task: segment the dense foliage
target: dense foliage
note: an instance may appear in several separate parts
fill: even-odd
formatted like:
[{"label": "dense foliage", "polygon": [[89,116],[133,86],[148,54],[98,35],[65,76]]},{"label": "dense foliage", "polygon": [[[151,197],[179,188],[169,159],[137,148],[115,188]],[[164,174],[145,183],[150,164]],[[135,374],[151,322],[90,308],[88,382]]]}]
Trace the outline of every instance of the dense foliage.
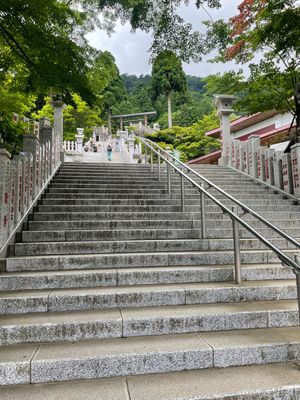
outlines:
[{"label": "dense foliage", "polygon": [[219,122],[214,112],[208,115],[207,115],[189,127],[174,126],[147,136],[152,140],[159,143],[164,149],[168,144],[171,149],[175,148],[181,152],[180,157],[182,161],[186,161],[192,159],[202,156],[216,150],[220,149],[220,144],[219,140],[206,136],[205,132],[218,126]]},{"label": "dense foliage", "polygon": [[241,64],[250,62],[250,77],[239,82],[235,90],[243,95],[237,105],[238,109],[251,113],[273,109],[281,111],[288,110],[295,114],[295,107],[293,97],[295,84],[300,81],[300,63],[299,59],[300,51],[299,31],[300,21],[300,6],[298,0],[243,0],[238,8],[238,14],[228,21],[207,22],[208,29],[207,40],[207,51],[218,48],[217,61],[228,61],[233,60]]}]

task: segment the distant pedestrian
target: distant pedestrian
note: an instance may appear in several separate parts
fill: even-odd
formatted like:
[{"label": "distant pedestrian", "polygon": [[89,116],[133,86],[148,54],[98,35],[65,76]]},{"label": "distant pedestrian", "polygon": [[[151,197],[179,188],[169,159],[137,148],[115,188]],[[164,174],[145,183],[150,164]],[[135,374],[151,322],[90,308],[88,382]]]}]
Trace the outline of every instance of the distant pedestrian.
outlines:
[{"label": "distant pedestrian", "polygon": [[108,161],[112,161],[112,148],[109,144],[107,147],[107,155]]}]

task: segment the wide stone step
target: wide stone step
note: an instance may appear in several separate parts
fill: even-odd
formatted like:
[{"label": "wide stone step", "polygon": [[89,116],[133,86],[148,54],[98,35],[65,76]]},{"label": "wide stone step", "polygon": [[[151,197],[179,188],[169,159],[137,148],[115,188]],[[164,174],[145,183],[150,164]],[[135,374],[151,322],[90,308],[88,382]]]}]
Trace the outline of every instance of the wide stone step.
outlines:
[{"label": "wide stone step", "polygon": [[241,330],[252,328],[282,327],[289,326],[298,326],[297,300],[279,300],[275,301],[269,301],[234,303],[225,303],[201,305],[162,306],[137,309],[124,308],[120,309],[71,311],[53,312],[49,313],[45,312],[2,316],[0,323],[0,341],[1,345],[67,341],[77,341],[106,338],[147,336],[228,330],[232,329]]},{"label": "wide stone step", "polygon": [[52,231],[38,231],[34,232],[30,231],[22,231],[22,242],[31,242],[76,241],[84,241],[88,240],[90,241],[101,240],[105,241],[114,240],[122,240],[169,239],[199,239],[201,235],[199,229],[137,229],[135,230],[126,229],[122,230],[90,230],[82,231],[84,230],[76,231],[68,230]]},{"label": "wide stone step", "polygon": [[[108,188],[94,187],[89,188],[89,187],[82,188],[82,187],[75,186],[71,188],[69,187],[64,187],[63,185],[60,187],[55,187],[51,186],[47,189],[46,193],[61,193],[78,194],[85,193],[102,194],[106,194],[115,195],[119,193],[124,194],[142,194],[163,194],[167,195],[169,190],[164,186],[159,187],[133,188],[131,186],[119,188],[121,186],[112,187]],[[251,188],[246,187],[242,189],[235,188],[227,192],[229,192],[232,196],[248,195],[246,196],[255,195],[263,198],[265,197],[264,193],[261,189],[257,188]],[[188,186],[185,190],[186,195],[194,195],[199,193],[198,189],[194,189]],[[181,194],[179,187],[172,187],[172,196]],[[210,189],[209,192],[214,195],[220,195],[220,192],[215,189]],[[266,194],[274,196],[276,193],[271,191]],[[223,189],[226,191],[226,188]]]},{"label": "wide stone step", "polygon": [[[90,227],[90,229],[78,231],[69,227],[65,230],[57,224],[60,230],[32,230],[22,232],[22,242],[44,242],[49,241],[51,242],[58,241],[101,240],[105,241],[114,240],[130,240],[161,239],[165,240],[170,239],[201,239],[201,233],[200,229],[186,229],[182,228],[179,222],[177,228],[167,229],[149,229],[149,227],[143,228],[143,224],[140,224],[140,228],[133,229],[132,225],[128,225],[125,229],[94,230]],[[217,238],[231,239],[233,236],[232,227],[229,223],[227,229],[222,229],[208,230],[207,237],[212,239]],[[256,229],[257,232],[268,238],[281,238],[280,234],[268,229]],[[295,238],[300,238],[300,229],[289,229],[284,232]],[[240,238],[254,238],[255,236],[245,229],[240,229]],[[40,228],[45,229],[43,225]]]},{"label": "wide stone step", "polygon": [[[58,183],[75,183],[73,182],[82,183],[90,183],[94,184],[103,183],[111,183],[109,182],[118,183],[126,182],[135,183],[140,183],[144,184],[146,182],[159,182],[157,175],[146,174],[143,176],[138,175],[134,175],[130,173],[131,174],[109,175],[111,174],[96,175],[84,176],[76,175],[64,176],[60,174],[56,175],[53,182]],[[167,179],[162,179],[165,183]]]},{"label": "wide stone step", "polygon": [[[52,184],[69,184],[73,185],[78,183],[79,184],[90,184],[94,185],[113,184],[125,185],[130,184],[145,184],[145,182],[158,183],[162,184],[166,186],[168,181],[166,177],[162,177],[159,181],[157,176],[152,176],[150,175],[142,177],[134,177],[130,175],[126,176],[122,175],[123,176],[114,176],[82,177],[66,177],[56,176],[52,183]],[[222,180],[214,181],[213,183],[219,186],[224,184],[224,180],[226,179],[226,185],[231,186],[242,186],[261,187],[260,183],[258,183],[248,179],[238,179],[238,180],[234,177],[228,178],[224,177]],[[171,177],[171,184],[178,186],[181,184],[181,179],[178,175],[174,177]],[[195,177],[193,180],[198,183],[203,181],[199,178]],[[186,181],[185,184],[187,186],[191,186],[190,182]]]},{"label": "wide stone step", "polygon": [[[41,200],[53,201],[58,200],[60,201],[64,199],[68,201],[71,200],[90,201],[88,200],[97,201],[104,201],[108,202],[113,201],[124,201],[128,200],[132,201],[137,200],[173,200],[181,201],[181,194],[174,194],[170,197],[168,194],[146,193],[142,194],[128,193],[119,194],[111,193],[83,193],[85,192],[69,194],[71,193],[58,193],[45,193]],[[285,200],[279,196],[268,195],[260,196],[254,196],[240,195],[237,199],[249,206],[255,204],[293,204],[292,200]],[[191,202],[193,201],[196,205],[199,201],[199,193],[195,193],[186,195],[185,196],[186,201]],[[214,195],[218,200],[222,200],[226,204],[231,204],[231,200],[222,195]],[[212,200],[206,198],[206,204],[215,204]]]},{"label": "wide stone step", "polygon": [[[246,332],[230,332],[208,333],[200,335],[192,334],[171,335],[162,337],[149,337],[108,339],[69,344],[64,343],[50,344],[43,344],[36,348],[32,345],[24,346],[24,354],[31,355],[31,360],[24,365],[19,382],[17,373],[15,374],[13,383],[24,383],[25,379],[32,383],[36,383],[64,381],[145,374],[187,370],[215,368],[223,368],[228,366],[257,365],[272,363],[282,363],[299,360],[300,344],[300,327],[295,327],[262,330],[250,330]],[[7,358],[15,357],[16,348],[12,346],[3,349]],[[14,366],[17,372],[17,364],[22,360],[21,356]],[[9,384],[12,382],[6,381],[1,384]],[[5,372],[5,363],[2,367]]]},{"label": "wide stone step", "polygon": [[[29,230],[33,231],[54,230],[52,231],[65,230],[94,230],[101,229],[106,230],[108,229],[113,231],[117,229],[123,230],[124,229],[153,229],[157,228],[168,229],[170,228],[175,229],[193,229],[193,220],[152,220],[148,219],[132,220],[126,220],[104,220],[66,221],[29,221]],[[23,231],[24,234],[27,231]]]},{"label": "wide stone step", "polygon": [[[33,220],[38,221],[53,221],[57,220],[68,221],[90,220],[92,217],[96,220],[121,219],[121,220],[128,219],[132,220],[139,219],[145,219],[152,220],[156,219],[163,220],[173,219],[177,220],[190,218],[197,220],[201,219],[201,213],[197,212],[185,212],[183,213],[179,211],[175,212],[166,211],[162,212],[148,211],[150,212],[124,211],[108,211],[106,212],[90,212],[86,213],[80,212],[35,212],[33,215]],[[280,212],[276,212],[275,207],[273,211],[261,212],[260,215],[271,222],[276,225],[278,220],[291,220],[291,224],[294,219],[299,225],[300,213],[296,211]],[[229,221],[230,218],[222,213],[221,211],[215,212],[206,211],[205,215],[207,220],[214,220],[215,222],[220,220]],[[248,214],[243,219],[246,221],[256,221],[255,217]]]},{"label": "wide stone step", "polygon": [[[214,266],[184,266],[170,267],[128,268],[118,269],[118,268],[94,270],[74,270],[41,272],[5,273],[0,275],[0,290],[6,291],[48,289],[71,288],[87,288],[108,286],[143,285],[158,284],[219,282],[234,281],[234,265],[216,265]],[[250,264],[242,266],[241,274],[243,281],[256,280],[286,280],[295,278],[291,268],[285,268],[280,264]]]},{"label": "wide stone step", "polygon": [[[299,393],[298,375],[299,371],[298,363],[286,363],[279,364],[259,365],[227,368],[220,371],[219,369],[207,369],[195,371],[190,371],[165,374],[156,374],[141,376],[133,376],[126,379],[129,394],[131,400],[159,400],[163,397],[164,400],[245,400],[280,400],[296,400]],[[107,380],[102,380],[97,380],[99,387],[102,383],[106,386]],[[120,378],[119,386],[123,383]],[[120,388],[118,393],[122,393]]]},{"label": "wide stone step", "polygon": [[156,307],[165,305],[204,304],[229,302],[256,301],[291,300],[298,298],[295,280],[278,281],[247,281],[239,286],[229,282],[199,283],[187,283],[163,285],[148,285],[90,288],[62,289],[52,290],[16,292],[2,292],[0,299],[0,309],[2,314],[24,314],[28,313],[84,310],[99,309],[127,308]]},{"label": "wide stone step", "polygon": [[[109,220],[126,220],[135,220],[139,219],[143,220],[147,219],[148,220],[183,220],[196,218],[200,218],[200,213],[192,213],[170,212],[91,212],[87,213],[77,212],[58,212],[54,213],[52,212],[37,213],[37,212],[33,214],[33,219],[36,221],[72,221],[89,220],[93,217],[94,221]],[[206,215],[208,219],[223,219],[223,215],[220,213],[207,213]],[[290,214],[282,213],[281,216],[286,218],[290,217]]]},{"label": "wide stone step", "polygon": [[66,189],[71,188],[69,189],[76,188],[83,189],[87,188],[92,189],[121,189],[125,188],[129,189],[133,191],[136,189],[161,189],[166,187],[165,184],[158,182],[154,182],[146,183],[148,182],[140,183],[134,181],[122,184],[121,182],[117,183],[116,181],[104,183],[76,183],[78,182],[70,183],[59,183],[55,181],[51,184],[51,188],[62,188]]},{"label": "wide stone step", "polygon": [[227,368],[222,370],[222,379],[220,379],[220,369],[205,369],[189,371],[114,378],[107,378],[67,382],[40,384],[4,386],[0,389],[1,400],[39,400],[43,399],[70,400],[81,400],[85,398],[88,392],[89,400],[140,400],[161,400],[163,395],[164,400],[227,400],[231,399],[272,400],[276,399],[293,400],[299,391],[299,368],[297,363],[281,363]]},{"label": "wide stone step", "polygon": [[[38,212],[77,212],[83,212],[83,213],[104,211],[111,212],[125,211],[130,212],[141,212],[145,211],[152,212],[163,210],[170,212],[181,212],[181,207],[179,202],[165,202],[161,204],[144,204],[146,205],[139,204],[135,205],[119,204],[85,205],[40,205],[36,208]],[[276,211],[274,205],[254,205],[250,208],[259,213],[264,212],[288,212],[292,211],[300,213],[300,207],[296,205],[276,205]],[[186,212],[200,212],[201,208],[200,204],[198,205],[186,205]],[[221,209],[218,205],[206,205],[205,211],[209,212],[217,212]]]},{"label": "wide stone step", "polygon": [[[130,194],[139,195],[148,194],[146,195],[157,194],[168,195],[168,190],[165,188],[135,188],[133,189],[129,187],[127,188],[119,188],[121,187],[113,188],[84,188],[84,191],[81,187],[67,188],[62,187],[58,188],[49,187],[45,193],[60,194],[60,193],[77,194],[87,193],[98,194],[107,194],[112,195],[125,194],[123,195]],[[191,192],[194,194],[196,191]]]},{"label": "wide stone step", "polygon": [[[83,206],[92,205],[97,206],[110,204],[113,205],[180,205],[181,201],[180,197],[176,198],[163,197],[157,198],[153,198],[150,196],[147,198],[135,198],[131,199],[123,198],[118,198],[114,199],[108,198],[77,198],[73,199],[69,198],[65,198],[62,197],[52,198],[45,197],[38,203],[41,205],[85,205]],[[284,205],[282,199],[274,199],[270,200],[260,199],[253,200],[247,201],[247,206],[251,208],[255,207],[270,206],[276,206],[283,207]],[[199,197],[195,196],[194,198],[186,198],[184,202],[188,205],[195,205],[199,204]],[[227,199],[221,202],[227,206],[229,205],[233,206],[235,204],[232,200]],[[215,204],[211,199],[207,199],[206,203],[209,207]],[[292,203],[286,202],[286,206],[290,207]]]},{"label": "wide stone step", "polygon": [[[37,231],[52,230],[56,231],[63,230],[99,230],[148,229],[153,229],[158,228],[167,229],[171,228],[176,229],[201,229],[201,220],[175,219],[166,220],[152,219],[148,219],[100,220],[90,220],[91,215],[84,220],[69,220],[65,221],[61,220],[55,221],[29,221],[29,231]],[[218,220],[217,226],[215,220],[207,220],[207,231],[208,237],[227,237],[226,234],[232,235],[232,222],[228,219]],[[291,234],[295,233],[295,237],[298,237],[299,220],[281,219],[275,221],[277,227],[282,228],[288,233]],[[262,228],[262,224],[258,221],[251,219],[251,226],[255,228],[262,233],[268,232],[271,237],[275,237],[278,235],[274,233],[272,234],[269,229]],[[246,229],[241,228],[240,233],[241,237],[248,237],[251,235]]]},{"label": "wide stone step", "polygon": [[[90,240],[88,238],[77,241],[72,232],[67,231],[68,237],[74,237],[73,241],[55,241],[32,243],[16,243],[14,247],[15,256],[57,255],[114,253],[158,252],[187,251],[212,251],[233,250],[234,246],[233,239],[223,239],[221,242],[217,239],[191,239],[187,237],[183,240],[177,239],[166,239],[160,238],[160,240],[151,239],[145,240],[121,240],[117,241],[106,240],[102,240],[95,237]],[[243,250],[257,249],[255,250],[267,249],[267,246],[258,239],[250,238],[240,240],[240,248]],[[271,243],[282,250],[292,248],[285,239],[277,238],[272,238]]]},{"label": "wide stone step", "polygon": [[[50,205],[52,206],[44,205],[39,205],[37,211],[43,213],[47,213],[72,212],[77,212],[88,213],[93,212],[97,213],[101,212],[132,212],[153,212],[157,211],[178,212],[182,211],[180,205],[169,205],[165,204],[151,205],[109,205],[105,205],[91,206],[90,205],[86,206],[82,205],[78,206],[66,205]],[[198,212],[200,207],[195,207]],[[216,206],[213,211],[217,210]]]},{"label": "wide stone step", "polygon": [[[172,266],[185,266],[218,265],[223,264],[225,265],[234,264],[234,258],[233,251],[225,251],[206,252],[181,252],[143,253],[129,253],[107,254],[91,254],[50,256],[20,257],[6,258],[6,272],[37,271],[73,270],[119,268],[130,268]],[[279,261],[275,253],[265,250],[243,250],[241,253],[241,260],[242,264],[255,264],[278,263]],[[286,250],[285,254],[292,258],[299,253],[294,250]]]},{"label": "wide stone step", "polygon": [[[90,205],[95,206],[106,205],[131,205],[135,206],[142,205],[181,205],[180,199],[172,199],[168,197],[152,198],[150,195],[147,199],[142,197],[129,199],[127,198],[117,198],[113,199],[109,198],[88,198],[80,199],[62,198],[64,197],[56,198],[47,198],[42,199],[39,203],[41,205],[55,205],[53,206],[62,205],[82,205],[86,206]],[[191,199],[191,205],[195,202]]]}]

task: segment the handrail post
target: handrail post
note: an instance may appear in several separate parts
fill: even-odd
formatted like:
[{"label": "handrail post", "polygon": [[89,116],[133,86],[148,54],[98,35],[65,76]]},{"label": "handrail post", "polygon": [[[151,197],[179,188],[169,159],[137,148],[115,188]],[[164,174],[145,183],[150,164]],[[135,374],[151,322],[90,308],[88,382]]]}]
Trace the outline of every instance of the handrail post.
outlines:
[{"label": "handrail post", "polygon": [[151,148],[150,150],[150,158],[151,172],[153,172],[153,152]]},{"label": "handrail post", "polygon": [[[232,217],[233,232],[234,252],[235,275],[234,277],[237,284],[241,284],[242,279],[241,278],[241,266],[240,245],[240,230],[238,221],[234,218]],[[237,215],[238,211],[237,207],[233,207],[232,210]]]},{"label": "handrail post", "polygon": [[168,162],[167,167],[167,176],[168,190],[168,194],[171,195],[171,174],[170,165]]},{"label": "handrail post", "polygon": [[183,175],[181,175],[181,211],[184,212],[185,212],[185,184]]},{"label": "handrail post", "polygon": [[148,164],[148,154],[147,147],[145,144],[145,164]]},{"label": "handrail post", "polygon": [[161,167],[160,163],[161,159],[160,154],[160,150],[158,150],[158,181],[161,181]]},{"label": "handrail post", "polygon": [[[206,237],[206,220],[205,201],[205,196],[204,192],[201,191],[200,195],[201,213],[201,235],[202,239],[205,239]],[[205,189],[204,188],[204,184],[202,181],[200,184],[201,188]]]},{"label": "handrail post", "polygon": [[[296,282],[298,298],[298,306],[299,320],[299,324],[300,322],[300,272],[295,270],[294,271],[294,272],[296,276]],[[300,264],[300,257],[299,255],[295,255],[294,257],[295,261],[299,266]]]}]

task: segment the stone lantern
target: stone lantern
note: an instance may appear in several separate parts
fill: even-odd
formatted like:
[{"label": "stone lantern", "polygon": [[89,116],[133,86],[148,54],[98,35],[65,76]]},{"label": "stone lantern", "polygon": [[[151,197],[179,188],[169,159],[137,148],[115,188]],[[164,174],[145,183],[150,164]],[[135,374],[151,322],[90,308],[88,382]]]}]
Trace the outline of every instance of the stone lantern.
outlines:
[{"label": "stone lantern", "polygon": [[84,132],[84,128],[77,128],[77,135],[74,137],[76,137],[77,147],[77,151],[80,152],[82,151],[83,147]]},{"label": "stone lantern", "polygon": [[221,130],[222,152],[222,159],[221,157],[222,164],[228,165],[230,162],[230,142],[231,138],[230,121],[229,116],[234,112],[233,105],[237,97],[230,95],[222,95],[216,94],[218,95],[214,95],[214,106],[216,107],[217,111],[216,115],[220,118],[221,124]]}]

